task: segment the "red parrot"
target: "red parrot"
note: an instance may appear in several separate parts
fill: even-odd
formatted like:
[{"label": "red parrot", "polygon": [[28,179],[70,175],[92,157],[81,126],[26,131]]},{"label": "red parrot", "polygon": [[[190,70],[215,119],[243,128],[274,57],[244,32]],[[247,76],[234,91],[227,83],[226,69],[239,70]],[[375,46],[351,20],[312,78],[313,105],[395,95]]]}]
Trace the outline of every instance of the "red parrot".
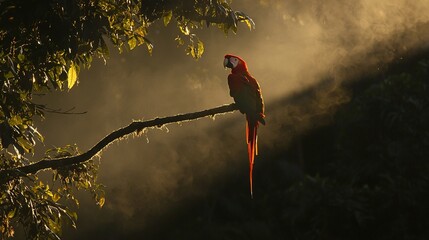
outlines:
[{"label": "red parrot", "polygon": [[265,125],[264,102],[261,94],[261,90],[259,85],[255,78],[252,77],[248,71],[246,62],[238,56],[230,55],[225,55],[224,62],[224,68],[231,68],[231,73],[228,77],[228,83],[230,91],[230,96],[233,97],[241,113],[246,114],[246,140],[248,147],[248,155],[250,167],[250,190],[251,196],[253,199],[253,167],[255,155],[258,155],[257,140],[257,131],[259,123]]}]

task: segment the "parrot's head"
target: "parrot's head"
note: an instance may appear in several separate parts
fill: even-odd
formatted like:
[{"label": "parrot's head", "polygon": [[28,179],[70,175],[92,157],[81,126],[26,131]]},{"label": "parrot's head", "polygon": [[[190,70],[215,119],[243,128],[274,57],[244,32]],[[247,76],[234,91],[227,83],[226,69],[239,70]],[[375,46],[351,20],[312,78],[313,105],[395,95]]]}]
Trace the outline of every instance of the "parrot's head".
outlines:
[{"label": "parrot's head", "polygon": [[245,61],[239,57],[238,56],[227,54],[229,55],[225,55],[224,62],[224,67],[227,68],[231,68],[233,72],[234,71],[247,71],[247,66]]}]

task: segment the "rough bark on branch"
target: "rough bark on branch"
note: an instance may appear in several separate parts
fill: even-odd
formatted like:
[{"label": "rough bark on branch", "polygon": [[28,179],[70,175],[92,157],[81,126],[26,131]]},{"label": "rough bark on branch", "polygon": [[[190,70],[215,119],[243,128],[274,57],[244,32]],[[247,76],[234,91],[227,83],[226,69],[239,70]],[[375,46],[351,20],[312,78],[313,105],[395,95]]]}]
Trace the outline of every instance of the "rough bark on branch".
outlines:
[{"label": "rough bark on branch", "polygon": [[127,126],[112,132],[102,139],[90,149],[88,151],[78,155],[46,160],[41,160],[32,164],[13,169],[3,170],[0,171],[0,184],[2,184],[16,178],[29,175],[30,174],[34,174],[41,170],[49,169],[53,169],[80,163],[90,160],[105,147],[111,143],[134,132],[140,133],[139,132],[146,128],[153,127],[160,127],[167,124],[178,122],[194,120],[205,117],[234,111],[239,109],[233,102],[232,104],[220,106],[215,108],[210,109],[197,112],[176,115],[144,121],[134,121]]}]

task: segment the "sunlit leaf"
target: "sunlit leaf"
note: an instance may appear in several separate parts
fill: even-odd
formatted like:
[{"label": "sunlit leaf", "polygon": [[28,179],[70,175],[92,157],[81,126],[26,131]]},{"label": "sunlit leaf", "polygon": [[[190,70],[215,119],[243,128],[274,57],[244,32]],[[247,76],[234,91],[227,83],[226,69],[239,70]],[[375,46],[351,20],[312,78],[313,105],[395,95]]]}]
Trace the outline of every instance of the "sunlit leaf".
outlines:
[{"label": "sunlit leaf", "polygon": [[165,26],[167,26],[171,20],[173,15],[173,13],[171,10],[169,11],[165,13],[164,12],[163,21]]},{"label": "sunlit leaf", "polygon": [[185,35],[189,35],[190,33],[190,31],[187,25],[179,25],[179,28],[181,32]]},{"label": "sunlit leaf", "polygon": [[10,220],[11,219],[15,216],[16,210],[16,208],[8,212],[7,216]]},{"label": "sunlit leaf", "polygon": [[61,197],[59,194],[55,193],[51,196],[51,197],[54,202],[57,202]]},{"label": "sunlit leaf", "polygon": [[18,58],[22,63],[25,59],[25,55],[21,54],[18,54]]},{"label": "sunlit leaf", "polygon": [[98,204],[100,208],[104,206],[105,202],[105,198],[104,197],[100,197],[99,201],[98,199]]},{"label": "sunlit leaf", "polygon": [[78,218],[78,217],[77,213],[68,209],[66,209],[66,212],[68,216],[72,218],[72,220],[76,221]]},{"label": "sunlit leaf", "polygon": [[33,151],[33,145],[26,139],[22,137],[19,137],[17,138],[19,146],[22,147],[25,152],[30,153]]},{"label": "sunlit leaf", "polygon": [[68,89],[71,89],[75,84],[77,80],[77,73],[76,68],[74,63],[72,62],[68,71]]},{"label": "sunlit leaf", "polygon": [[202,41],[198,40],[197,45],[198,54],[196,55],[199,57],[201,57],[204,52],[204,45]]},{"label": "sunlit leaf", "polygon": [[245,19],[244,21],[248,27],[250,31],[251,30],[255,28],[255,24],[254,24],[253,20],[249,19]]},{"label": "sunlit leaf", "polygon": [[198,59],[201,57],[204,51],[204,46],[203,42],[198,39],[197,40],[195,45],[195,39],[191,39],[191,44],[189,45],[188,46],[187,50],[187,54],[190,54],[193,58]]},{"label": "sunlit leaf", "polygon": [[146,44],[149,54],[152,55],[153,47],[154,47],[150,40],[144,37],[144,40]]},{"label": "sunlit leaf", "polygon": [[134,49],[137,45],[137,41],[136,38],[132,37],[134,38],[129,39],[128,42],[128,43],[130,50]]},{"label": "sunlit leaf", "polygon": [[21,125],[23,122],[22,118],[18,115],[14,115],[9,119],[8,120],[9,125],[14,126]]},{"label": "sunlit leaf", "polygon": [[51,191],[47,189],[46,188],[45,193],[46,195],[52,198],[53,198],[54,194],[51,192],[53,191]]},{"label": "sunlit leaf", "polygon": [[44,142],[44,138],[43,135],[41,135],[39,131],[35,128],[33,126],[29,126],[29,130],[30,128],[32,132],[36,135],[39,140],[39,141]]},{"label": "sunlit leaf", "polygon": [[110,52],[109,54],[109,50],[103,38],[100,38],[100,45],[102,57],[103,57],[106,62],[106,59],[109,58]]},{"label": "sunlit leaf", "polygon": [[179,46],[184,45],[185,42],[184,41],[180,36],[177,36],[175,39],[177,42]]},{"label": "sunlit leaf", "polygon": [[57,235],[61,233],[61,223],[57,221],[59,220],[57,219],[54,220],[48,217],[46,218],[48,225],[50,231],[51,229],[51,235],[56,239],[60,240],[59,236]]},{"label": "sunlit leaf", "polygon": [[236,15],[238,20],[240,21],[244,21],[245,22],[249,29],[250,30],[255,29],[255,24],[253,20],[247,15],[244,13],[240,11],[235,11],[235,15]]}]

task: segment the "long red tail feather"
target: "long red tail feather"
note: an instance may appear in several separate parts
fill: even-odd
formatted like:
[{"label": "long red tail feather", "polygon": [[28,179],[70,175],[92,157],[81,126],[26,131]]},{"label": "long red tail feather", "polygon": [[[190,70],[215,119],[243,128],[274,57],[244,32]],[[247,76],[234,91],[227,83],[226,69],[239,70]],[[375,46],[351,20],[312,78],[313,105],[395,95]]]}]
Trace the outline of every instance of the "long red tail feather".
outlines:
[{"label": "long red tail feather", "polygon": [[257,131],[258,123],[257,121],[253,121],[247,117],[246,128],[246,139],[248,147],[249,167],[250,191],[251,196],[253,199],[253,167],[255,155],[257,155]]}]

